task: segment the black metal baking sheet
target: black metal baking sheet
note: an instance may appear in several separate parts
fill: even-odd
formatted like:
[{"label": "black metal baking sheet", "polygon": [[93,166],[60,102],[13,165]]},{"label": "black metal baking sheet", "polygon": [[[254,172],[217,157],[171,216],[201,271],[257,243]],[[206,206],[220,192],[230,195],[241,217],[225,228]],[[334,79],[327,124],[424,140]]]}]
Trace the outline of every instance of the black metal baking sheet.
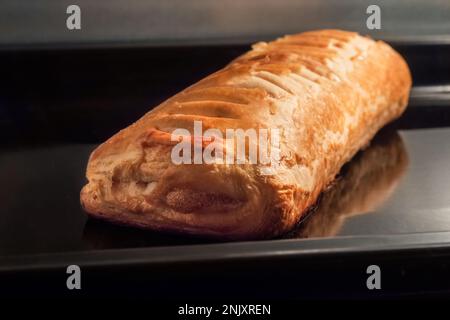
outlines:
[{"label": "black metal baking sheet", "polygon": [[[201,239],[175,237],[115,226],[87,219],[79,204],[79,190],[85,182],[84,171],[89,154],[97,144],[148,111],[148,105],[155,105],[178,90],[220,67],[249,47],[242,45],[149,48],[22,51],[7,50],[0,53],[0,63],[5,75],[0,80],[3,89],[0,98],[0,127],[2,151],[0,155],[0,177],[9,184],[0,191],[3,212],[0,224],[0,255],[36,254],[54,252],[82,251],[105,249],[204,243]],[[440,159],[445,170],[447,131],[401,131],[401,149],[409,160],[398,187],[375,214],[356,215],[348,219],[335,235],[376,234],[383,231],[388,234],[415,232],[426,232],[450,230],[446,224],[431,217],[427,223],[416,216],[406,227],[401,215],[409,210],[407,198],[416,199],[422,178],[413,166],[424,165],[426,172],[436,172],[434,158]],[[407,59],[412,71],[415,85],[408,111],[394,126],[401,129],[444,127],[450,124],[449,100],[450,66],[447,57],[450,52],[450,45],[441,44],[426,45],[401,41],[393,44]],[[442,210],[446,200],[446,185],[437,185],[441,202],[427,201],[422,208]],[[430,140],[437,140],[436,148],[423,153]],[[382,223],[387,212],[391,212],[392,223]],[[357,168],[364,159],[364,153],[355,161]],[[380,140],[395,140],[393,133]],[[423,199],[430,199],[426,192],[432,189],[424,190]],[[414,213],[419,209],[411,203]],[[344,179],[342,183],[353,184]]]},{"label": "black metal baking sheet", "polygon": [[[407,130],[400,130],[390,127],[380,132],[369,147],[360,153],[344,167],[340,176],[335,183],[322,197],[317,206],[300,224],[298,228],[284,238],[299,239],[306,238],[377,236],[419,233],[445,232],[450,231],[450,144],[450,128],[434,128]],[[95,144],[57,144],[52,146],[4,149],[0,157],[0,179],[8,184],[1,189],[2,216],[0,226],[0,256],[98,250],[124,248],[167,246],[210,243],[215,241],[166,235],[125,227],[112,225],[102,221],[88,219],[79,204],[79,191],[85,182],[84,173],[87,159]]]},{"label": "black metal baking sheet", "polygon": [[[79,204],[79,191],[85,182],[84,173],[88,157],[97,144],[147,111],[149,106],[156,104],[185,86],[218,68],[248,47],[242,46],[81,50],[11,51],[0,52],[0,65],[4,75],[0,80],[3,89],[0,96],[0,132],[3,138],[0,142],[0,178],[3,182],[0,192],[0,271],[5,274],[20,272],[40,272],[57,269],[72,263],[99,268],[131,268],[142,265],[150,267],[197,263],[232,260],[275,261],[283,257],[294,259],[304,256],[303,266],[333,258],[340,261],[337,255],[378,255],[402,257],[401,253],[410,252],[409,262],[421,256],[448,257],[450,246],[450,103],[448,85],[450,81],[450,65],[447,58],[450,50],[448,45],[422,45],[401,43],[396,46],[407,59],[412,69],[415,85],[408,110],[400,119],[377,135],[370,147],[360,153],[344,167],[337,181],[322,197],[316,209],[306,217],[293,232],[283,238],[261,241],[220,243],[216,241],[168,235],[128,228],[88,219]],[[316,260],[307,258],[318,255],[322,257]],[[243,266],[242,262],[230,265],[234,267]]]}]

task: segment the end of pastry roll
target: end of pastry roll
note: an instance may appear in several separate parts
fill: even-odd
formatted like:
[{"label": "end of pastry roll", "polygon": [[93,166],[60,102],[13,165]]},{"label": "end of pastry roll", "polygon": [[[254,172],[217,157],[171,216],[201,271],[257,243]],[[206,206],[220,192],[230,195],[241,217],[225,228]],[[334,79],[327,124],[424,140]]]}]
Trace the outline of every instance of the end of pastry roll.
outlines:
[{"label": "end of pastry roll", "polygon": [[[280,214],[285,204],[280,204],[280,211],[276,211],[274,204],[281,199],[276,190],[259,174],[257,166],[245,164],[241,165],[211,164],[174,164],[170,157],[173,144],[168,133],[155,129],[150,129],[138,138],[124,137],[112,139],[93,152],[89,161],[87,175],[89,182],[81,191],[81,204],[91,216],[117,223],[147,229],[225,239],[252,239],[270,236],[281,228]],[[135,143],[121,143],[122,140],[131,140]]]}]

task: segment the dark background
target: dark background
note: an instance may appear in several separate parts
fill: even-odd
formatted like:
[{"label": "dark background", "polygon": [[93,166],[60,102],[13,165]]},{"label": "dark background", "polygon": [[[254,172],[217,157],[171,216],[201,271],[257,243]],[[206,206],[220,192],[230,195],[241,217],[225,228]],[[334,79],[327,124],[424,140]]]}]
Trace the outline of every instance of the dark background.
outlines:
[{"label": "dark background", "polygon": [[[85,45],[173,45],[197,43],[209,44],[216,43],[248,43],[258,40],[267,40],[281,35],[314,29],[333,28],[347,29],[382,38],[420,39],[428,41],[432,38],[448,39],[450,27],[450,2],[446,0],[381,0],[276,0],[247,0],[243,1],[227,0],[214,1],[200,0],[143,1],[139,0],[87,0],[69,1],[38,0],[34,1],[0,1],[0,45],[4,46]],[[66,29],[66,7],[72,3],[80,6],[82,14],[82,29],[78,31],[70,31]],[[381,9],[382,30],[366,30],[366,8],[373,4],[379,5]]]}]

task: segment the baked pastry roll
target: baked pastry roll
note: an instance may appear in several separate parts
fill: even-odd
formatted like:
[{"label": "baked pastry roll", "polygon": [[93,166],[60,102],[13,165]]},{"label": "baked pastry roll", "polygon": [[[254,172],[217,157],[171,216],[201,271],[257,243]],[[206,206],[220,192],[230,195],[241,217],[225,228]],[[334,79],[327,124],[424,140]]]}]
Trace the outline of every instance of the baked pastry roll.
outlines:
[{"label": "baked pastry roll", "polygon": [[[102,144],[91,154],[87,168],[88,184],[81,190],[81,204],[90,215],[118,223],[149,229],[228,239],[250,239],[274,237],[289,231],[316,201],[320,193],[332,182],[342,166],[360,149],[366,146],[380,128],[400,115],[406,107],[411,85],[411,76],[407,65],[400,55],[384,42],[372,40],[352,32],[336,30],[321,30],[287,36],[269,43],[256,43],[250,51],[234,60],[227,66],[172,97]],[[235,159],[239,142],[228,138],[227,130],[259,130],[266,129],[271,153],[270,161],[251,161],[249,155],[255,144],[251,138],[244,140],[244,158]],[[174,159],[174,150],[182,143],[193,143],[194,148],[178,153],[192,159],[191,163]],[[197,161],[198,149],[205,151],[213,142],[215,146],[213,161]],[[203,128],[200,135],[194,126],[200,122]],[[212,128],[216,135],[205,135]],[[263,149],[259,142],[256,148]]]}]

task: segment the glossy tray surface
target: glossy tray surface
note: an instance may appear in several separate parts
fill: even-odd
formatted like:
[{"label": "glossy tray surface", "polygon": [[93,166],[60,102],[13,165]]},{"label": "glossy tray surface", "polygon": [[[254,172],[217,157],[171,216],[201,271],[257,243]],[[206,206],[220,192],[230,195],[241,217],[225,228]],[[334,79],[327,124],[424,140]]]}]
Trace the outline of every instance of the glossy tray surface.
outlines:
[{"label": "glossy tray surface", "polygon": [[[225,64],[229,60],[246,50],[247,46],[206,47],[75,50],[0,52],[2,69],[8,76],[0,80],[4,90],[0,98],[0,132],[4,138],[0,144],[0,179],[4,182],[0,192],[0,258],[12,256],[33,256],[39,254],[97,253],[106,249],[127,249],[177,246],[186,247],[195,244],[209,244],[213,241],[167,235],[112,225],[102,222],[88,219],[79,204],[79,192],[85,181],[84,174],[88,156],[98,143],[145,113],[148,109],[172,94]],[[307,248],[318,239],[328,239],[321,248],[342,242],[348,250],[362,242],[362,238],[399,237],[398,245],[408,247],[408,236],[416,234],[440,234],[435,243],[450,243],[450,197],[450,104],[448,84],[450,66],[446,57],[450,52],[449,46],[408,44],[402,43],[397,48],[410,63],[415,84],[408,110],[397,122],[381,131],[367,149],[361,152],[345,166],[333,186],[323,194],[315,210],[302,220],[297,229],[284,237],[299,243],[298,249]],[[273,239],[268,241],[281,250],[286,239]],[[239,242],[227,247],[227,252],[239,250]],[[414,236],[409,244],[414,245],[418,238]],[[64,69],[64,65],[72,65],[72,69]]]}]

